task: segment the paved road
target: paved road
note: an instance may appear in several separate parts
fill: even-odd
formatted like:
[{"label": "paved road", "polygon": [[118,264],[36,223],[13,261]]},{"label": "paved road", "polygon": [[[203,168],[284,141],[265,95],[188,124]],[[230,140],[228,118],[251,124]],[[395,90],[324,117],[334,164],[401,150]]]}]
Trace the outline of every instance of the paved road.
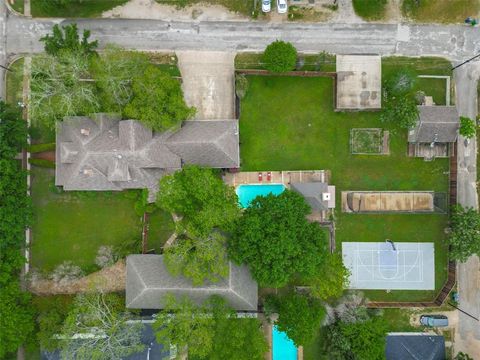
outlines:
[{"label": "paved road", "polygon": [[[458,177],[457,190],[458,202],[464,206],[478,208],[478,201],[476,187],[476,179],[477,173],[476,164],[477,144],[475,140],[466,143],[461,137],[458,144]],[[480,319],[480,262],[478,256],[471,256],[466,263],[458,264],[458,286],[460,298],[459,308]],[[477,84],[480,74],[480,62],[476,62],[461,67],[455,70],[456,96],[456,105],[460,115],[475,119],[477,114]],[[460,312],[459,317],[459,329],[455,339],[455,347],[457,351],[463,351],[472,355],[480,353],[480,323]]]},{"label": "paved road", "polygon": [[[82,28],[89,28],[92,32],[92,37],[98,39],[101,44],[114,43],[125,47],[146,50],[207,50],[232,51],[263,50],[266,45],[277,38],[292,42],[302,52],[318,52],[323,50],[334,53],[378,53],[383,55],[398,54],[415,56],[421,55],[438,55],[458,60],[462,59],[480,51],[480,33],[478,29],[460,25],[450,26],[423,25],[371,24],[303,24],[287,23],[277,24],[257,22],[169,22],[154,20],[100,19],[74,20]],[[10,16],[7,28],[7,54],[42,51],[42,46],[37,40],[43,35],[48,32],[55,21],[32,19]]]}]

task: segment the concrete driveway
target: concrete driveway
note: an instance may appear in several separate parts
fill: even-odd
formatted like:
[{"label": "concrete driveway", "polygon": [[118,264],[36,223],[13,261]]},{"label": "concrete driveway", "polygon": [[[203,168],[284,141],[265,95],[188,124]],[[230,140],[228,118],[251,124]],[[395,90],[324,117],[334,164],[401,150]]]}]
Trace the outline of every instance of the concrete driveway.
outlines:
[{"label": "concrete driveway", "polygon": [[231,52],[201,51],[177,51],[179,69],[182,75],[182,86],[187,104],[196,107],[197,111],[195,118],[200,120],[221,119],[234,119],[234,61],[235,53]]}]

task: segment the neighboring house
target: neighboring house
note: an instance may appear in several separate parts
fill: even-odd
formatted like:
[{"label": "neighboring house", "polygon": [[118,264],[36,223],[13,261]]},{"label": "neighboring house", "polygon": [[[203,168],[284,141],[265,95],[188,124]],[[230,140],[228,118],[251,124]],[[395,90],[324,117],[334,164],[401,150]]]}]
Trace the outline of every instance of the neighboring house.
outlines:
[{"label": "neighboring house", "polygon": [[422,157],[426,160],[431,160],[437,157],[445,157],[454,156],[453,150],[454,148],[453,144],[457,141],[459,125],[459,114],[454,106],[423,106],[418,106],[419,115],[417,123],[415,127],[409,131],[408,135],[409,149],[409,156]]},{"label": "neighboring house", "polygon": [[337,75],[336,86],[336,110],[374,110],[381,109],[381,57],[378,55],[336,55],[336,71]]},{"label": "neighboring house", "polygon": [[162,255],[134,255],[127,256],[126,307],[132,309],[162,309],[164,305],[164,299],[167,294],[172,294],[178,298],[186,296],[195,303],[200,305],[212,295],[221,295],[232,308],[238,311],[256,311],[258,306],[258,286],[246,266],[238,266],[230,262],[228,276],[215,283],[208,282],[201,286],[194,286],[190,280],[182,276],[174,276],[170,274],[164,263]]},{"label": "neighboring house", "polygon": [[237,120],[217,120],[185,121],[179,130],[157,133],[144,127],[138,120],[120,120],[119,117],[105,114],[96,114],[94,118],[84,117],[69,117],[57,124],[56,141],[56,186],[63,186],[64,190],[117,191],[125,189],[149,189],[149,200],[154,202],[160,177],[179,169],[185,164],[193,164],[217,168],[236,168],[240,167],[239,148],[239,132]]},{"label": "neighboring house", "polygon": [[446,360],[445,347],[445,341],[443,336],[434,335],[422,333],[391,333],[387,335],[386,342],[386,360],[416,360],[420,359],[437,360]]},{"label": "neighboring house", "polygon": [[330,186],[326,183],[322,182],[300,182],[296,183],[291,183],[290,185],[291,189],[301,194],[305,199],[310,206],[313,212],[318,212],[327,211],[330,209],[335,208],[335,186]]}]

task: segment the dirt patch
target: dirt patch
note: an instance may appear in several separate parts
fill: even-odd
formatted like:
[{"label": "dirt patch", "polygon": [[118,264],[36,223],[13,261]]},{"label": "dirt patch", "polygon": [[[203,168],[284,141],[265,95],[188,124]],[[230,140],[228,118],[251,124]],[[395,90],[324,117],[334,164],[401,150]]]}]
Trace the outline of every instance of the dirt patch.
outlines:
[{"label": "dirt patch", "polygon": [[151,19],[169,21],[189,21],[193,20],[202,21],[248,21],[249,19],[239,14],[230,11],[224,7],[216,5],[212,5],[204,4],[194,5],[179,9],[174,6],[160,4],[153,0],[132,0],[125,4],[114,8],[103,13],[101,17],[108,18],[122,18],[145,19]]},{"label": "dirt patch", "polygon": [[41,152],[32,154],[32,158],[46,160],[54,162],[56,161],[55,156],[55,151],[44,151],[46,152]]},{"label": "dirt patch", "polygon": [[38,280],[34,281],[29,284],[29,290],[34,294],[42,296],[60,294],[73,294],[85,292],[93,290],[100,290],[106,292],[116,292],[125,290],[126,272],[125,260],[121,260],[112,266],[86,276],[82,278],[64,285],[60,285],[51,280]]}]

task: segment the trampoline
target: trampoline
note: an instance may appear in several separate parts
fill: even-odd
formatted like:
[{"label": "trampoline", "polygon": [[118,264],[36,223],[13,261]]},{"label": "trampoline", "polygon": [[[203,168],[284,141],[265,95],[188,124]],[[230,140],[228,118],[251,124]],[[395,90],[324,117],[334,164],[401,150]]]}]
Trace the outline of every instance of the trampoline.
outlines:
[{"label": "trampoline", "polygon": [[434,243],[416,243],[366,242],[343,242],[342,247],[343,264],[350,270],[349,289],[405,290],[435,290]]}]

